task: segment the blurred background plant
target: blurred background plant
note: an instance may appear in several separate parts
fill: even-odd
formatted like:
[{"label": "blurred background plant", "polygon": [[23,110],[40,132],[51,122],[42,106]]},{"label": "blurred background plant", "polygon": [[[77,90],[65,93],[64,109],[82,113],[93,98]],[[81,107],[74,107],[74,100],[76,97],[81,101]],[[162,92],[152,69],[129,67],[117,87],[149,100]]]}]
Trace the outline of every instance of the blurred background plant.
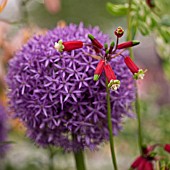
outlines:
[{"label": "blurred background plant", "polygon": [[[56,25],[65,26],[65,24],[72,22],[77,24],[82,21],[87,25],[98,25],[106,33],[113,37],[113,32],[119,25],[127,29],[126,19],[127,5],[127,0],[114,0],[110,1],[106,0],[86,0],[82,1],[76,0],[59,1],[49,0],[44,1],[42,0],[8,0],[7,3],[0,12],[0,81],[1,99],[6,106],[6,97],[5,93],[6,87],[4,80],[9,59],[12,57],[16,50],[20,48],[33,34],[44,34],[47,29],[55,27]],[[149,70],[144,81],[139,83],[141,100],[141,110],[144,129],[144,142],[149,144],[158,143],[162,143],[170,141],[170,103],[170,87],[169,83],[170,79],[169,73],[170,69],[170,25],[169,21],[170,15],[170,0],[155,0],[155,7],[150,8],[144,0],[133,0],[132,7],[132,16],[133,36],[136,32],[136,38],[141,41],[141,46],[134,49],[135,61]],[[5,170],[25,170],[30,169],[35,170],[48,168],[48,153],[44,150],[40,148],[37,149],[24,135],[24,129],[19,121],[11,121],[9,137],[9,141],[18,141],[12,145],[6,154],[6,158],[1,161],[0,169]],[[121,170],[127,169],[138,154],[137,145],[137,136],[136,132],[137,122],[133,120],[127,119],[124,124],[124,129],[116,140],[116,149],[118,156],[118,164]],[[100,151],[93,153],[86,151],[87,169],[101,170],[104,169],[112,169],[109,148],[107,144],[101,147]],[[54,159],[56,170],[69,170],[74,169],[74,162],[70,154],[63,155],[63,151],[57,151],[57,155]],[[122,155],[122,149],[124,153]],[[0,4],[4,1],[2,0]]]}]

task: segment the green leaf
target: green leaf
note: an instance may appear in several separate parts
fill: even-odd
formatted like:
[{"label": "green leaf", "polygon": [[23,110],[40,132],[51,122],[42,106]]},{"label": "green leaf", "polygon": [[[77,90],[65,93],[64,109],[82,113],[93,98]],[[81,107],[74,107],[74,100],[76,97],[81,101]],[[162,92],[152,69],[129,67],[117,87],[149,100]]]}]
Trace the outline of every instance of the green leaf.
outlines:
[{"label": "green leaf", "polygon": [[113,15],[118,16],[125,16],[127,14],[128,10],[128,5],[126,4],[118,4],[120,5],[110,3],[109,1],[106,6],[108,11]]}]

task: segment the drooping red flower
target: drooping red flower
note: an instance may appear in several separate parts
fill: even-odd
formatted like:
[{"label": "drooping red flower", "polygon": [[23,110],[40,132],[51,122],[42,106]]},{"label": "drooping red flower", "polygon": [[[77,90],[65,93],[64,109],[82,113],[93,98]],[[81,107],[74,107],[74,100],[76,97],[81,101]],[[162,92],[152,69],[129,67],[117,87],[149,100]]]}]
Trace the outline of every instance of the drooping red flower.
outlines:
[{"label": "drooping red flower", "polygon": [[115,91],[116,90],[120,87],[120,81],[118,80],[117,79],[115,74],[110,65],[110,63],[109,65],[108,63],[104,65],[104,69],[108,82],[108,86],[111,90]]},{"label": "drooping red flower", "polygon": [[134,79],[137,79],[135,80],[139,79],[143,79],[146,71],[145,71],[141,69],[139,69],[139,68],[133,61],[129,56],[126,56],[124,59],[124,61],[127,66],[133,74],[134,75]]}]

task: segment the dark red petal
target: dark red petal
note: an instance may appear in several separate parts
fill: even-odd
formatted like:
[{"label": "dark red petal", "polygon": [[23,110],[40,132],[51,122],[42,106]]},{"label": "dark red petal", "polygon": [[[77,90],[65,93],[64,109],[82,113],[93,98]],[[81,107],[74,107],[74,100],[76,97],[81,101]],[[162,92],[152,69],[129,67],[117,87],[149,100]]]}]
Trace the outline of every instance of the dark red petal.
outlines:
[{"label": "dark red petal", "polygon": [[132,163],[131,168],[133,168],[133,169],[138,167],[143,160],[143,158],[144,157],[140,156]]},{"label": "dark red petal", "polygon": [[155,170],[153,168],[153,164],[151,162],[147,161],[145,164],[145,166],[143,170]]},{"label": "dark red petal", "polygon": [[142,158],[142,160],[139,166],[138,165],[138,170],[145,170],[145,166],[147,162],[148,161],[144,158]]}]

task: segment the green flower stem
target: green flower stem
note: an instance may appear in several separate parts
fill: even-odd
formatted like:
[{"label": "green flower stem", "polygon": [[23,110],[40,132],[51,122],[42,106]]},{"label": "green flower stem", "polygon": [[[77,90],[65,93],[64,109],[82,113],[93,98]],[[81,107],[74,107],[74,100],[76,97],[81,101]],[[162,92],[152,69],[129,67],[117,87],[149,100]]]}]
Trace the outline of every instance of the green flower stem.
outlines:
[{"label": "green flower stem", "polygon": [[84,157],[83,151],[77,151],[79,152],[74,152],[74,156],[76,165],[76,170],[86,170],[85,166]]},{"label": "green flower stem", "polygon": [[50,170],[54,170],[54,158],[55,154],[52,148],[50,146],[49,148],[49,167],[48,165],[49,169]]},{"label": "green flower stem", "polygon": [[[138,126],[138,141],[140,153],[142,154],[143,138],[142,134],[141,119],[140,107],[140,103],[138,94],[138,90],[136,90],[136,96],[135,107],[137,116]],[[127,23],[128,26],[127,41],[131,41],[132,39],[132,33],[131,29],[132,31],[131,20],[132,20],[131,16],[131,12],[132,0],[128,0],[129,8],[128,7]],[[133,51],[131,47],[130,50],[130,57],[133,59],[134,58],[133,53]],[[135,83],[136,89],[138,89],[137,87],[137,83]]]},{"label": "green flower stem", "polygon": [[110,147],[112,159],[113,167],[114,165],[114,170],[118,170],[117,164],[115,151],[114,146],[114,140],[112,128],[111,112],[111,108],[110,95],[110,91],[108,87],[108,82],[106,77],[106,90],[107,94],[106,99],[107,97],[107,113],[108,123],[109,133]]},{"label": "green flower stem", "polygon": [[[140,102],[138,94],[138,91],[136,91],[136,97],[135,106],[137,116],[138,124],[138,141],[140,153],[142,154],[143,139],[142,134],[141,119],[141,114],[140,109],[141,111],[140,106]],[[139,89],[137,87],[137,83],[135,83],[136,87],[136,90]]]}]

